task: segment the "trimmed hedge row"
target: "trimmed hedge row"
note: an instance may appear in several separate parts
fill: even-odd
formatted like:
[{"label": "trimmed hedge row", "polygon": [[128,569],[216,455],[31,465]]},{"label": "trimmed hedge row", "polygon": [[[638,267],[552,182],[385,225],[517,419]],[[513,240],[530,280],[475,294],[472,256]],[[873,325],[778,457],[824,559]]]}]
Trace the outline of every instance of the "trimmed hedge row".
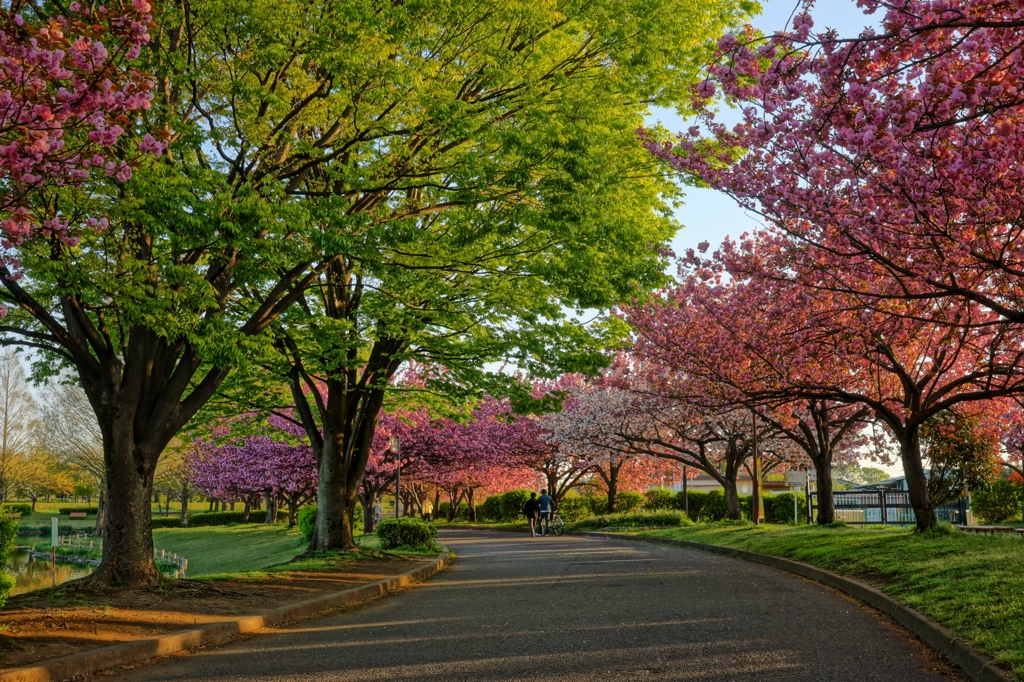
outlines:
[{"label": "trimmed hedge row", "polygon": [[[723,490],[714,490],[712,491],[688,491],[689,505],[688,517],[693,521],[710,522],[723,521],[727,516],[727,506]],[[766,523],[793,524],[793,493],[764,494],[764,511]],[[740,495],[739,499],[742,516],[749,519],[751,515],[752,495]],[[805,495],[797,494],[798,517],[801,524],[805,521],[807,512]],[[677,510],[684,509],[684,498],[681,490],[675,497],[674,505]]]},{"label": "trimmed hedge row", "polygon": [[622,528],[627,527],[654,527],[658,526],[669,527],[687,526],[693,523],[686,515],[676,511],[661,511],[641,513],[604,515],[587,518],[572,525],[572,530],[596,530],[601,528],[610,527]]},{"label": "trimmed hedge row", "polygon": [[27,515],[32,513],[32,508],[31,504],[25,503],[5,503],[0,506],[0,514],[14,514]]},{"label": "trimmed hedge row", "polygon": [[396,518],[390,517],[381,520],[377,527],[376,532],[380,542],[381,549],[393,549],[401,547],[418,548],[431,548],[437,533],[436,528],[430,523],[417,519],[405,517]]},{"label": "trimmed hedge row", "polygon": [[68,515],[72,513],[79,513],[84,512],[90,515],[96,515],[98,512],[98,507],[60,507],[57,512],[61,515]]},{"label": "trimmed hedge row", "polygon": [[[188,515],[188,527],[202,527],[221,526],[236,523],[244,523],[244,511],[206,512]],[[152,528],[181,528],[180,516],[176,514],[168,517],[154,517],[151,522]],[[266,523],[266,510],[250,512],[248,523]],[[287,521],[287,511],[279,510],[276,517],[278,522]]]}]

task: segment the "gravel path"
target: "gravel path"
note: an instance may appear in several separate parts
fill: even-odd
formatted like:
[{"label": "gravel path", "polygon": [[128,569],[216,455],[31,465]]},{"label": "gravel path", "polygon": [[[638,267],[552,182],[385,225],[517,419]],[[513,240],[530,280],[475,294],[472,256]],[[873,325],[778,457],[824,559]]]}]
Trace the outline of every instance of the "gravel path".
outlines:
[{"label": "gravel path", "polygon": [[517,534],[456,530],[441,534],[458,556],[452,568],[417,587],[355,608],[266,634],[104,677],[135,682],[182,680],[334,681],[403,680],[450,682],[457,680],[531,681],[548,680],[590,681],[641,680],[910,682],[960,679],[930,652],[876,614],[821,586],[769,568],[721,556],[669,547],[583,538],[533,538]]}]

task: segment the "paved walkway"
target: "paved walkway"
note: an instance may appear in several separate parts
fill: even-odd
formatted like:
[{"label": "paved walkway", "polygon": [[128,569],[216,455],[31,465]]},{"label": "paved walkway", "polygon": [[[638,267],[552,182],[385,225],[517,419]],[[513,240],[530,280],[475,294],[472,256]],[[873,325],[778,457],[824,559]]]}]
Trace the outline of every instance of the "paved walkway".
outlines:
[{"label": "paved walkway", "polygon": [[419,587],[268,635],[259,635],[104,678],[137,682],[181,680],[332,681],[403,680],[586,681],[648,680],[909,682],[960,679],[922,670],[935,658],[877,616],[827,589],[773,569],[725,557],[669,547],[582,538],[531,538],[523,535],[462,530],[442,533],[458,557],[453,567]]}]

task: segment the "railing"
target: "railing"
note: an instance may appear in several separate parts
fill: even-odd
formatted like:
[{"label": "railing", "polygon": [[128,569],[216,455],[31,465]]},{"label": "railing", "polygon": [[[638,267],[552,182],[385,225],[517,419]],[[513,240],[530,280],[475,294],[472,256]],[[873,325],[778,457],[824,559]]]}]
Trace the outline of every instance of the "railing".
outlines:
[{"label": "railing", "polygon": [[[910,502],[909,491],[833,491],[833,499],[836,519],[852,525],[915,525],[916,515]],[[936,515],[939,520],[961,525],[967,522],[967,501],[962,499],[954,503],[936,507]],[[815,518],[816,511],[818,507],[817,492],[812,491],[809,496],[808,512],[811,519]]]},{"label": "railing", "polygon": [[[86,542],[87,535],[81,534],[71,536],[58,536],[58,547],[69,550],[86,549],[102,553],[103,547],[103,539],[96,540],[92,537],[88,537],[88,542]],[[176,553],[170,553],[165,550],[154,549],[154,560],[175,566],[173,574],[174,579],[187,577],[188,559],[180,556]]]}]

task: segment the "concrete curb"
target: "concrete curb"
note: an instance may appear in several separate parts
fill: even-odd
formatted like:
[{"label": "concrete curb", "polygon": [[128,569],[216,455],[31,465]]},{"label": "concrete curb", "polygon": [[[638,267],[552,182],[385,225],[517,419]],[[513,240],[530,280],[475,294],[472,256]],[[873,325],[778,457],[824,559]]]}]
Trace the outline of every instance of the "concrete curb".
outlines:
[{"label": "concrete curb", "polygon": [[0,682],[54,682],[107,669],[133,664],[152,658],[229,639],[234,636],[278,625],[365,600],[380,597],[431,576],[450,563],[451,555],[447,547],[440,556],[429,564],[371,584],[342,591],[279,608],[261,615],[245,616],[188,630],[182,630],[158,637],[134,641],[63,657],[35,666],[0,671]]},{"label": "concrete curb", "polygon": [[976,682],[1016,682],[1017,678],[1014,674],[997,667],[988,656],[976,652],[957,634],[917,611],[897,602],[879,590],[859,581],[843,577],[801,562],[739,549],[690,541],[652,536],[631,536],[616,534],[592,532],[570,532],[571,535],[669,545],[709,552],[742,559],[780,569],[826,585],[855,598],[890,616],[902,626],[914,633],[930,646],[943,654],[959,667]]}]

